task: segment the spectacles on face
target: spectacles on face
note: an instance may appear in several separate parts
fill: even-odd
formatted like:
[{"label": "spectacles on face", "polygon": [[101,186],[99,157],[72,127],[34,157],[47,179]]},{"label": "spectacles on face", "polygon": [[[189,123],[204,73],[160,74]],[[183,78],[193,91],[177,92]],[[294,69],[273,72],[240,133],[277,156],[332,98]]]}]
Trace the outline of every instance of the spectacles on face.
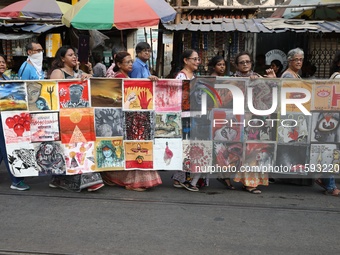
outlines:
[{"label": "spectacles on face", "polygon": [[186,59],[191,59],[195,61],[193,62],[200,62],[201,60],[201,58],[197,57],[199,58],[195,57],[193,58],[188,58]]},{"label": "spectacles on face", "polygon": [[303,62],[304,58],[297,58],[290,60],[294,62],[296,63],[299,62]]},{"label": "spectacles on face", "polygon": [[31,51],[35,52],[42,53],[40,52],[44,53],[44,50],[42,49],[34,49]]},{"label": "spectacles on face", "polygon": [[239,63],[237,64],[246,65],[244,64],[248,65],[252,63],[252,61],[248,60],[244,61],[237,62]]}]

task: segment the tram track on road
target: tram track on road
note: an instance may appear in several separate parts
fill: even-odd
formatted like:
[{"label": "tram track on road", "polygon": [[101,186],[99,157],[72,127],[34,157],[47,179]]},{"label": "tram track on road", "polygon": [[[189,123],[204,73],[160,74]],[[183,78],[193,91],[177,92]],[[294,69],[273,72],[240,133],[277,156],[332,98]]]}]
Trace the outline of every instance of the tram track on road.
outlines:
[{"label": "tram track on road", "polygon": [[329,213],[340,214],[340,208],[311,207],[303,206],[299,206],[298,204],[280,205],[271,205],[258,203],[254,204],[250,203],[222,202],[192,201],[184,200],[158,199],[133,198],[129,197],[105,197],[92,195],[91,197],[84,197],[68,195],[56,195],[34,194],[27,194],[19,193],[21,194],[4,193],[0,192],[0,196],[19,197],[23,197],[59,199],[81,200],[92,201],[94,200],[99,201],[112,201],[126,203],[140,203],[145,204],[164,205],[193,206],[204,207],[208,207],[212,208],[214,207],[240,209],[272,210],[285,211],[309,212],[314,213]]}]

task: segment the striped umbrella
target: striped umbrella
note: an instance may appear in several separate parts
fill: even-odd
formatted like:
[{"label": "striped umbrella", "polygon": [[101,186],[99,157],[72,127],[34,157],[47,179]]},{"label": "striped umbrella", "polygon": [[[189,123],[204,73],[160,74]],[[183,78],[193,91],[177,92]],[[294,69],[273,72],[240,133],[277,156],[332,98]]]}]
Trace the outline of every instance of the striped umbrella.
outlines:
[{"label": "striped umbrella", "polygon": [[141,27],[158,25],[159,21],[165,23],[174,20],[177,12],[164,0],[82,0],[77,3],[67,12],[63,15],[62,22],[68,27],[72,26],[78,29],[90,30],[94,29],[101,30],[110,30],[113,26],[121,30]]},{"label": "striped umbrella", "polygon": [[14,18],[23,18],[46,19],[61,19],[62,15],[72,6],[66,3],[60,2],[53,0],[22,0],[9,5],[0,10],[0,17]]}]

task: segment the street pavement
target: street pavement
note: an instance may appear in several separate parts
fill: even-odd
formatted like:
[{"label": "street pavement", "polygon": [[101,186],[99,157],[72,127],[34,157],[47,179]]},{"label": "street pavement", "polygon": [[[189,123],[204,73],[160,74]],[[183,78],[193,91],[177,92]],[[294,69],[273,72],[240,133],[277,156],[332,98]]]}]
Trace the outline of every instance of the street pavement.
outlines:
[{"label": "street pavement", "polygon": [[238,254],[340,254],[339,232],[340,212],[340,197],[326,196],[318,185],[304,186],[285,184],[278,181],[266,187],[261,187],[263,192],[259,196],[242,191],[240,183],[235,183],[236,191],[228,190],[214,179],[210,179],[210,186],[202,188],[198,193],[172,187],[170,171],[159,171],[163,181],[162,185],[144,192],[129,191],[117,186],[113,187],[106,186],[97,192],[85,192],[75,193],[48,187],[50,177],[34,177],[26,178],[26,183],[32,187],[30,191],[15,191],[10,189],[9,177],[3,165],[0,166],[0,210],[1,214],[0,233],[0,255],[47,254],[109,254],[132,254],[165,254],[188,254],[192,255],[207,254],[219,255]]}]

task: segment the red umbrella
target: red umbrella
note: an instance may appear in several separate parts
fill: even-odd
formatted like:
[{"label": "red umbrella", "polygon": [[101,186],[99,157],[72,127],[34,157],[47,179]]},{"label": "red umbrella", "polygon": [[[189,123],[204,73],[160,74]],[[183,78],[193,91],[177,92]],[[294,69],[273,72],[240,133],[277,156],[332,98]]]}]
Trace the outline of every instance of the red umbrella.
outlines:
[{"label": "red umbrella", "polygon": [[46,19],[58,19],[60,20],[64,12],[65,12],[72,6],[62,2],[58,2],[54,0],[22,0],[9,5],[0,10],[0,17],[15,18],[23,18]]},{"label": "red umbrella", "polygon": [[115,26],[118,29],[126,29],[158,25],[159,21],[166,22],[174,20],[177,12],[164,0],[86,0],[82,0],[77,3],[67,12],[63,15],[62,22],[68,27],[72,26],[78,29],[83,29],[88,30],[92,29],[103,30],[108,30]]}]

